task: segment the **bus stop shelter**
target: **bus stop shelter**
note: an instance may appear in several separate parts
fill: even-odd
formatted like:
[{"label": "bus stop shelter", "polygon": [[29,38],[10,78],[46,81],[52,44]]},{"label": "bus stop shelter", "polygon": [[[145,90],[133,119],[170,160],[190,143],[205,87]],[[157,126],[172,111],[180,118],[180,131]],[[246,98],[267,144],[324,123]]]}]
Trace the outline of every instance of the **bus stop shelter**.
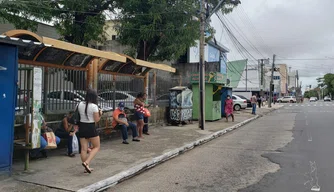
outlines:
[{"label": "bus stop shelter", "polygon": [[[173,73],[175,73],[176,69],[164,64],[157,64],[133,58],[129,56],[112,52],[108,52],[77,45],[54,39],[40,36],[32,32],[25,30],[12,30],[0,35],[0,45],[4,42],[11,43],[15,42],[15,48],[11,52],[13,56],[12,63],[14,71],[12,75],[16,74],[13,78],[17,80],[17,72],[18,64],[25,64],[35,66],[74,70],[80,70],[87,71],[87,81],[91,87],[96,88],[98,79],[97,76],[99,73],[115,75],[128,76],[138,78],[146,78],[151,69],[161,70]],[[32,127],[26,127],[25,146],[29,146],[29,131]],[[12,144],[7,147],[10,153],[7,153],[8,157],[0,157],[6,159],[11,159],[12,155]],[[26,147],[26,164],[25,169],[28,169],[29,149],[30,148]],[[11,133],[13,132],[13,126],[9,125],[1,129]],[[8,142],[13,144],[13,134],[9,134]],[[15,107],[16,95],[9,104]],[[11,113],[10,117],[5,117],[8,119],[14,119],[15,113]],[[11,162],[7,165],[11,167]],[[6,47],[2,47],[3,49],[7,49]],[[11,170],[9,168],[5,170]]]}]

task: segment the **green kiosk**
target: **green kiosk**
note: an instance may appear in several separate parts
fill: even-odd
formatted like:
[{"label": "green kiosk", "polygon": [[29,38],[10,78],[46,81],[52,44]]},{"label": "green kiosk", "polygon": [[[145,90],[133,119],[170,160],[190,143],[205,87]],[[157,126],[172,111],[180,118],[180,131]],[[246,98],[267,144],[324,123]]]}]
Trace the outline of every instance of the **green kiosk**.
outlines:
[{"label": "green kiosk", "polygon": [[[213,121],[221,119],[221,90],[224,84],[224,79],[222,74],[218,72],[211,72],[205,75],[205,119],[208,121]],[[198,121],[199,117],[199,73],[194,73],[191,77],[192,88],[193,94],[193,119]]]}]

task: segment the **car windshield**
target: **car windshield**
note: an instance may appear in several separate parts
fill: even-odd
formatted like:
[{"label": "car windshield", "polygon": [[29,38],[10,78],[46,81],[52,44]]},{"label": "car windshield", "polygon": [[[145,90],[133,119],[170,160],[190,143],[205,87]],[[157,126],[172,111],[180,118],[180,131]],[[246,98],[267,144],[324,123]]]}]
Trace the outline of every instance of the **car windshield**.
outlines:
[{"label": "car windshield", "polygon": [[139,93],[131,91],[129,92],[124,92],[127,93],[136,98],[138,94]]},{"label": "car windshield", "polygon": [[241,95],[236,95],[242,99],[246,99],[247,101],[247,98]]},{"label": "car windshield", "polygon": [[[86,96],[86,92],[82,91],[77,91],[76,93],[83,97],[84,99]],[[102,97],[98,96],[98,101],[105,101]]]}]

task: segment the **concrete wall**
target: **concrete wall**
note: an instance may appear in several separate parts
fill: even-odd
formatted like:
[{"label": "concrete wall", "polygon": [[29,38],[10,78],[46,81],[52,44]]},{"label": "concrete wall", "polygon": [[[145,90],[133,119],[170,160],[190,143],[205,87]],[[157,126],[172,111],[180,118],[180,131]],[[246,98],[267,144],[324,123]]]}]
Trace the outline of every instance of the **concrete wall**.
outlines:
[{"label": "concrete wall", "polygon": [[[37,29],[37,31],[35,33],[41,36],[49,37],[50,38],[59,39],[60,37],[60,36],[57,32],[55,28],[55,27],[41,23],[39,23]],[[0,19],[0,34],[2,34],[10,30],[14,30],[15,29],[14,25],[11,24],[7,22]]]},{"label": "concrete wall", "polygon": [[287,91],[288,76],[288,72],[287,65],[285,64],[278,64],[276,65],[279,69],[280,70],[279,75],[281,78],[280,89],[281,87],[281,93],[282,95],[285,94],[289,93]]}]

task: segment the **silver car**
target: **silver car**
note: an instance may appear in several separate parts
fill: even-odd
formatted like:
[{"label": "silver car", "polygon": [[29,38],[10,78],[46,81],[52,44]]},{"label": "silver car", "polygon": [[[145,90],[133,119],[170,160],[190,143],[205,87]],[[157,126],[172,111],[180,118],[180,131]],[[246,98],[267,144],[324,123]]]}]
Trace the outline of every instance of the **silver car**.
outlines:
[{"label": "silver car", "polygon": [[[133,103],[136,98],[137,93],[136,92],[126,91],[115,91],[115,101],[116,105],[120,102],[124,102],[125,106],[125,108],[132,109],[134,109],[134,105]],[[108,103],[112,104],[113,102],[114,95],[113,91],[109,91],[105,92],[102,92],[98,94],[101,98],[102,98]]]},{"label": "silver car", "polygon": [[236,95],[232,95],[233,103],[234,106],[233,107],[235,111],[240,111],[240,109],[246,109],[247,107],[247,100],[245,99],[243,99]]},{"label": "silver car", "polygon": [[[76,105],[80,102],[85,100],[85,96],[86,92],[84,91],[64,90],[59,90],[57,91],[52,91],[47,94],[46,109],[46,113],[51,114],[61,114],[66,113],[70,111],[73,111]],[[112,106],[108,103],[102,98],[98,96],[98,104],[102,111],[108,111],[112,110]]]}]

